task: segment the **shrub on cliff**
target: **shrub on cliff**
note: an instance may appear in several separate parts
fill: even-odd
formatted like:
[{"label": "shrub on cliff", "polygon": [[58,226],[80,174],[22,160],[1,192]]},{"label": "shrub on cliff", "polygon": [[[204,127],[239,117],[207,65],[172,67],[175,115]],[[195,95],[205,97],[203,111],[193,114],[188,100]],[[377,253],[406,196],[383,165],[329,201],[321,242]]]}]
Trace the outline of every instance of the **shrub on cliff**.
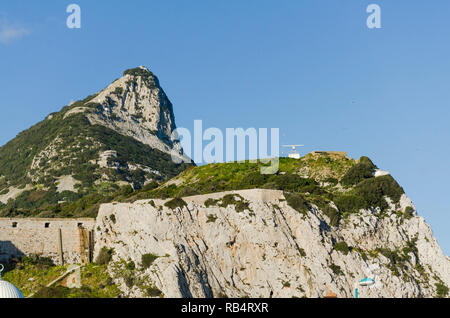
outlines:
[{"label": "shrub on cliff", "polygon": [[133,273],[125,273],[123,277],[125,284],[128,288],[132,288],[136,283],[136,278]]},{"label": "shrub on cliff", "polygon": [[333,263],[329,265],[329,267],[333,272],[336,275],[344,275],[343,271],[342,271],[341,267]]},{"label": "shrub on cliff", "polygon": [[106,265],[111,261],[113,253],[113,249],[108,249],[107,247],[103,247],[100,251],[95,261],[98,265]]},{"label": "shrub on cliff", "polygon": [[411,206],[407,206],[404,211],[403,216],[404,218],[409,219],[414,216],[414,211],[412,207]]},{"label": "shrub on cliff", "polygon": [[125,264],[125,268],[130,271],[131,271],[135,270],[136,266],[134,262],[135,261],[130,260]]},{"label": "shrub on cliff", "polygon": [[333,199],[334,202],[338,208],[341,213],[355,213],[359,211],[361,209],[366,207],[366,204],[364,198],[360,196],[352,194],[336,194]]},{"label": "shrub on cliff", "polygon": [[387,196],[392,199],[394,203],[398,203],[401,196],[404,192],[403,188],[397,183],[393,177],[389,175],[379,177],[365,180],[360,183],[356,186],[355,191],[359,196],[363,197],[366,202],[366,207],[379,207],[382,209],[387,208],[387,204],[383,196]]},{"label": "shrub on cliff", "polygon": [[242,212],[246,210],[251,210],[249,206],[249,202],[248,202],[241,196],[237,194],[227,194],[221,199],[221,203],[218,205],[225,208],[230,205],[234,205],[235,207],[236,212]]},{"label": "shrub on cliff", "polygon": [[31,255],[22,257],[22,262],[26,264],[28,264],[35,265],[38,269],[43,270],[47,269],[55,265],[52,260],[51,258],[39,256],[40,255],[31,254]]},{"label": "shrub on cliff", "polygon": [[215,223],[216,219],[217,221],[217,216],[212,214],[211,214],[207,216],[207,220],[206,223]]},{"label": "shrub on cliff", "polygon": [[149,268],[158,257],[159,259],[159,256],[149,253],[147,254],[143,254],[141,257],[141,258],[142,267],[145,269]]},{"label": "shrub on cliff", "polygon": [[381,176],[381,177],[366,179],[357,184],[352,192],[344,194],[335,194],[333,200],[341,213],[347,212],[352,213],[358,212],[361,209],[378,208],[382,211],[388,209],[388,204],[384,197],[389,197],[394,203],[398,203],[401,196],[404,192],[403,188],[396,182],[391,175]]},{"label": "shrub on cliff", "polygon": [[329,177],[324,180],[322,181],[329,184],[333,186],[336,186],[337,185],[339,181],[335,178],[331,177]]},{"label": "shrub on cliff", "polygon": [[175,198],[169,201],[164,204],[165,206],[171,209],[182,208],[188,204],[182,199],[180,198]]},{"label": "shrub on cliff", "polygon": [[375,164],[371,161],[371,159],[366,156],[362,156],[361,158],[360,156],[359,162],[360,164],[364,164],[369,166],[373,168],[373,169],[377,168]]},{"label": "shrub on cliff", "polygon": [[336,226],[340,223],[339,222],[341,216],[339,212],[333,207],[329,204],[329,200],[321,196],[315,196],[310,199],[310,202],[314,204],[330,219],[330,224],[328,224],[332,226]]},{"label": "shrub on cliff", "polygon": [[392,250],[388,248],[377,248],[375,251],[381,254],[389,260],[389,264],[387,266],[395,276],[400,277],[402,271],[408,268],[406,263],[409,261],[409,256],[402,253],[397,249]]},{"label": "shrub on cliff", "polygon": [[218,201],[211,198],[208,198],[204,203],[205,207],[210,208],[208,207],[212,206],[216,205]]},{"label": "shrub on cliff", "polygon": [[163,295],[162,291],[155,287],[150,287],[146,289],[146,295],[149,297],[161,297]]},{"label": "shrub on cliff", "polygon": [[307,213],[308,209],[306,203],[306,202],[301,195],[297,194],[289,193],[284,193],[284,195],[286,199],[288,205],[297,211],[303,214]]},{"label": "shrub on cliff", "polygon": [[287,191],[292,192],[305,193],[307,192],[320,194],[321,190],[317,183],[314,179],[308,178],[304,178],[296,174],[285,174],[283,175],[273,175],[269,176],[266,184],[263,188],[268,188]]},{"label": "shrub on cliff", "polygon": [[338,226],[340,218],[340,214],[338,211],[331,207],[330,207],[322,211],[329,217],[330,221],[330,225],[333,226]]},{"label": "shrub on cliff", "polygon": [[436,296],[439,298],[446,298],[449,292],[449,289],[444,283],[440,282],[435,284],[436,290]]},{"label": "shrub on cliff", "polygon": [[350,250],[348,244],[347,246],[346,242],[342,241],[343,242],[338,242],[334,244],[334,249],[341,252],[345,255],[347,255],[348,254]]},{"label": "shrub on cliff", "polygon": [[341,181],[342,185],[346,186],[350,186],[355,185],[364,180],[373,177],[373,171],[376,167],[371,160],[367,157],[361,157],[359,162],[349,169],[342,179]]}]

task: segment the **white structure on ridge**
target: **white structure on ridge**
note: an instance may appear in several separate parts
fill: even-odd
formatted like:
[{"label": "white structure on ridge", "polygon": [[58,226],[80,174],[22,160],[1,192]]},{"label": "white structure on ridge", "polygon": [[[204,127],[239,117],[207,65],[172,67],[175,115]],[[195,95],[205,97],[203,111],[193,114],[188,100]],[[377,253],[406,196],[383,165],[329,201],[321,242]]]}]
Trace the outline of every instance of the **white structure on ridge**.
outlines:
[{"label": "white structure on ridge", "polygon": [[289,153],[288,157],[294,159],[300,159],[300,154],[296,151],[296,147],[302,147],[305,145],[283,145],[283,147],[287,147],[291,148],[291,152]]}]

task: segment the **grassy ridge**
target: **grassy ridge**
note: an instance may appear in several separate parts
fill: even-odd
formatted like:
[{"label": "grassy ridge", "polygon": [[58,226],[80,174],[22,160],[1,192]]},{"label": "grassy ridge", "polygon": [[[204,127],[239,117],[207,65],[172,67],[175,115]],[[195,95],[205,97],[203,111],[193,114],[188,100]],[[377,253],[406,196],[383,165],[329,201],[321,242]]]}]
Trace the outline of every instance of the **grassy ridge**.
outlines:
[{"label": "grassy ridge", "polygon": [[[186,196],[234,190],[252,189],[257,188],[283,190],[289,205],[304,214],[313,204],[319,207],[330,219],[330,223],[334,226],[338,225],[339,220],[362,209],[373,209],[378,208],[382,215],[389,207],[385,198],[389,197],[396,205],[404,191],[390,175],[375,178],[373,174],[375,166],[366,156],[357,161],[345,158],[339,158],[323,155],[317,156],[307,155],[300,160],[285,158],[280,158],[280,168],[278,173],[273,175],[264,175],[260,173],[261,163],[232,163],[212,164],[188,169],[172,180],[162,186],[156,184],[150,185],[143,189],[122,197],[121,201],[132,202],[140,199],[161,198],[178,198]],[[332,206],[331,201],[336,205],[337,209]]]}]

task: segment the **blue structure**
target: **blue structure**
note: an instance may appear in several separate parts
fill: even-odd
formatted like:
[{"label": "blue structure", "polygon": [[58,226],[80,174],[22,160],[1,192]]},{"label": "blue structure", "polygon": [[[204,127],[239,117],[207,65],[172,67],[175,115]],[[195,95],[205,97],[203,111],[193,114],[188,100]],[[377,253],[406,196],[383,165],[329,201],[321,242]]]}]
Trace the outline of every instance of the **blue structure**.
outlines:
[{"label": "blue structure", "polygon": [[372,279],[367,277],[360,280],[359,284],[362,286],[369,286],[374,284],[376,282]]},{"label": "blue structure", "polygon": [[[374,284],[375,283],[374,279],[366,277],[362,279],[359,282],[359,286],[370,286]],[[355,284],[355,298],[358,298],[358,290],[357,286],[358,284]]]}]

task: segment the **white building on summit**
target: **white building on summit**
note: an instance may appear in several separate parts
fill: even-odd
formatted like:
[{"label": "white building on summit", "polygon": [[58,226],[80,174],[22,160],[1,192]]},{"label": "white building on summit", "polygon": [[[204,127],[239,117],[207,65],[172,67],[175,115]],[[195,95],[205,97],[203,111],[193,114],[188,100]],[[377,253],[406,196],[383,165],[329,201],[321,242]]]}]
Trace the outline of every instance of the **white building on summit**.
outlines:
[{"label": "white building on summit", "polygon": [[0,263],[0,299],[5,298],[24,298],[23,294],[21,292],[17,287],[10,283],[3,280],[2,280],[1,276],[1,272],[4,270],[4,266]]},{"label": "white building on summit", "polygon": [[297,147],[303,147],[303,145],[283,145],[283,147],[286,147],[291,148],[291,152],[289,153],[288,157],[292,159],[300,159],[301,157],[299,153],[296,150]]}]

